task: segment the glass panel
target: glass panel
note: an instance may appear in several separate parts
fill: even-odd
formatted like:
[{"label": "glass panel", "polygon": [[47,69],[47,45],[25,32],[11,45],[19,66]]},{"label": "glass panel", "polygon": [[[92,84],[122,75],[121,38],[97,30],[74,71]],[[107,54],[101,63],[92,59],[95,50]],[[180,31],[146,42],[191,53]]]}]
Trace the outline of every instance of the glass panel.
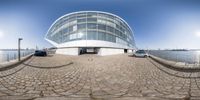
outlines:
[{"label": "glass panel", "polygon": [[87,34],[87,40],[97,40],[97,32],[95,31],[88,31]]},{"label": "glass panel", "polygon": [[98,16],[107,18],[110,17],[106,14],[102,13],[98,13]]},{"label": "glass panel", "polygon": [[111,35],[110,34],[106,34],[106,41],[111,41]]},{"label": "glass panel", "polygon": [[118,36],[120,36],[120,31],[119,31],[115,29],[115,34]]},{"label": "glass panel", "polygon": [[67,32],[70,32],[68,33],[73,32],[73,26],[70,26],[68,29],[70,30]]},{"label": "glass panel", "polygon": [[77,38],[77,34],[70,34],[70,38],[69,36],[70,40],[73,40]]},{"label": "glass panel", "polygon": [[73,31],[77,31],[77,25],[74,25],[73,27]]},{"label": "glass panel", "polygon": [[87,15],[87,17],[96,17],[97,15],[97,13],[95,12],[88,12]]},{"label": "glass panel", "polygon": [[65,28],[62,30],[64,34],[67,34],[68,32],[68,28]]},{"label": "glass panel", "polygon": [[73,25],[77,23],[77,20],[74,20],[69,22],[69,26]]},{"label": "glass panel", "polygon": [[88,23],[87,26],[88,29],[96,29],[97,24],[95,23]]},{"label": "glass panel", "polygon": [[97,19],[97,22],[101,24],[106,24],[108,22],[103,19]]},{"label": "glass panel", "polygon": [[98,32],[98,40],[106,40],[106,33],[102,32]]},{"label": "glass panel", "polygon": [[97,18],[87,18],[87,22],[97,22]]},{"label": "glass panel", "polygon": [[78,24],[77,26],[78,30],[81,30],[86,29],[86,24]]},{"label": "glass panel", "polygon": [[101,30],[105,30],[106,32],[106,25],[100,24],[98,24],[98,29]]},{"label": "glass panel", "polygon": [[75,20],[76,19],[76,15],[74,14],[72,15],[70,15],[68,20],[71,21],[71,20]]},{"label": "glass panel", "polygon": [[80,39],[86,39],[86,32],[84,31],[80,31],[79,33],[78,31],[77,38]]},{"label": "glass panel", "polygon": [[86,19],[77,19],[78,24],[79,23],[84,22],[86,22]]},{"label": "glass panel", "polygon": [[114,33],[114,28],[109,26],[107,26],[107,31],[110,32]]},{"label": "glass panel", "polygon": [[80,15],[81,14],[77,15],[77,18],[85,18],[86,16],[86,14],[82,14]]},{"label": "glass panel", "polygon": [[116,27],[116,24],[112,23],[114,22],[108,21],[107,20],[107,25],[114,27]]},{"label": "glass panel", "polygon": [[67,36],[63,36],[63,42],[65,42],[69,41],[69,36],[71,35],[65,35]]}]

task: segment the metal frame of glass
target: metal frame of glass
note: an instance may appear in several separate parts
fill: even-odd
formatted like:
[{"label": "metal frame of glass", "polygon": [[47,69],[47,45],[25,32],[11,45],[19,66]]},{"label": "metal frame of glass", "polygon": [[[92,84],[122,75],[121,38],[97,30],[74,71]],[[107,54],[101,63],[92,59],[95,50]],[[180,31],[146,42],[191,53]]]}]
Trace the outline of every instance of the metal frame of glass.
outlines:
[{"label": "metal frame of glass", "polygon": [[131,29],[127,23],[124,20],[117,16],[109,13],[96,11],[84,11],[82,12],[77,12],[68,14],[63,16],[54,22],[48,31],[46,35],[46,38],[59,44],[70,41],[81,40],[98,40],[111,42],[121,44],[126,45],[130,47],[135,47],[135,44],[132,30]]}]

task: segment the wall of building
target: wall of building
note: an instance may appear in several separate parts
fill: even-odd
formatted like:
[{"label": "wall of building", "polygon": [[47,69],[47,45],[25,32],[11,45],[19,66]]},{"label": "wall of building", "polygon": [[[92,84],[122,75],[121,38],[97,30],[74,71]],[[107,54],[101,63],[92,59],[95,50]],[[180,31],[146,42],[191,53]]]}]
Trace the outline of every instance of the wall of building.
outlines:
[{"label": "wall of building", "polygon": [[129,49],[128,52],[129,53],[133,53],[133,50]]},{"label": "wall of building", "polygon": [[124,53],[124,49],[120,49],[110,48],[100,48],[98,54],[98,55],[103,56],[110,55],[119,54],[123,54]]},{"label": "wall of building", "polygon": [[63,49],[58,49],[56,50],[56,54],[70,55],[77,55],[75,56],[79,55],[79,48],[61,48]]}]

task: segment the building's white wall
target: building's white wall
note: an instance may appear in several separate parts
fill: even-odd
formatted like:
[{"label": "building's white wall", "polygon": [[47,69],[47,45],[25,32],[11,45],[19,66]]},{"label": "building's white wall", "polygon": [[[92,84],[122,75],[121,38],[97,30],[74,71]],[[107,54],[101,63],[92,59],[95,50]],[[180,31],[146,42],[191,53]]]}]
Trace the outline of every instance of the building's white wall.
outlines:
[{"label": "building's white wall", "polygon": [[110,48],[100,48],[99,53],[98,51],[98,55],[104,56],[109,55],[119,54],[123,54],[124,53],[124,49],[120,49]]},{"label": "building's white wall", "polygon": [[133,50],[129,49],[128,52],[129,53],[133,53]]},{"label": "building's white wall", "polygon": [[65,48],[61,49],[58,49],[56,50],[56,54],[60,54],[69,55],[79,55],[79,48]]},{"label": "building's white wall", "polygon": [[75,40],[77,41],[73,41],[67,42],[57,45],[58,48],[63,47],[106,47],[117,48],[132,49],[134,49],[129,47],[128,46],[116,43],[104,41],[96,40]]}]

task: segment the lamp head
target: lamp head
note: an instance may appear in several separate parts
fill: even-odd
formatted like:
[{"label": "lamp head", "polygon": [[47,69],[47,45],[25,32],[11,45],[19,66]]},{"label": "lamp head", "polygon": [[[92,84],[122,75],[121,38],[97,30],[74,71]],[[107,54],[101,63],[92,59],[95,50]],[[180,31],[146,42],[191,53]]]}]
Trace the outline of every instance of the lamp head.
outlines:
[{"label": "lamp head", "polygon": [[19,38],[19,40],[23,40],[23,38]]}]

